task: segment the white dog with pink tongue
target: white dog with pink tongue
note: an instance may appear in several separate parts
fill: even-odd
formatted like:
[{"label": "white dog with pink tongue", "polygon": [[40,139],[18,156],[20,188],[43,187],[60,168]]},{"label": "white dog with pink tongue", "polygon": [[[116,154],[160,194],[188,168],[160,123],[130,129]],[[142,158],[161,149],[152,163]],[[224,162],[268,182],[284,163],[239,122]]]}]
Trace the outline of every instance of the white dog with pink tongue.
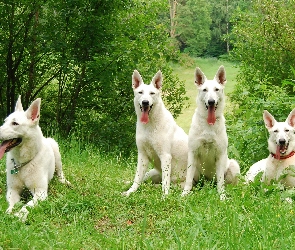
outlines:
[{"label": "white dog with pink tongue", "polygon": [[0,146],[0,160],[7,152],[6,159],[7,185],[7,194],[6,196],[9,206],[6,213],[11,213],[16,203],[20,201],[22,193],[26,187],[34,197],[29,202],[23,205],[19,212],[15,213],[22,221],[26,220],[29,213],[27,208],[36,206],[38,202],[46,199],[48,195],[48,186],[50,181],[53,177],[55,170],[60,182],[70,184],[65,178],[62,169],[61,157],[57,142],[51,138],[45,138],[42,133],[41,129],[39,125],[41,99],[39,98],[32,102],[29,108],[25,112],[23,109],[20,97],[19,97],[16,104],[15,111],[6,118],[4,123],[0,128],[0,139],[2,143]]},{"label": "white dog with pink tongue", "polygon": [[247,173],[245,178],[247,182],[253,182],[258,173],[263,172],[262,176],[261,181],[270,184],[272,180],[276,181],[280,181],[283,186],[287,188],[291,188],[295,187],[295,119],[295,109],[293,109],[288,116],[285,122],[277,122],[273,116],[269,112],[265,110],[263,114],[263,118],[265,125],[268,130],[269,134],[268,145],[268,149],[270,153],[268,157],[259,161],[252,165]]},{"label": "white dog with pink tongue", "polygon": [[[132,76],[132,87],[134,91],[134,105],[137,116],[136,135],[136,141],[138,152],[138,159],[137,168],[133,184],[128,191],[122,193],[127,196],[136,191],[144,180],[150,179],[155,183],[162,183],[162,190],[164,195],[168,195],[171,182],[175,183],[184,184],[186,174],[188,143],[187,142],[187,135],[176,123],[171,113],[166,109],[161,97],[162,82],[163,82],[161,70],[154,76],[150,84],[144,84],[143,80],[138,71],[135,70]],[[152,164],[154,168],[147,172],[150,164]]]},{"label": "white dog with pink tongue", "polygon": [[216,179],[217,184],[217,188],[221,201],[226,198],[224,187],[225,183],[229,183],[236,184],[238,181],[238,176],[240,173],[240,168],[238,163],[233,159],[229,159],[227,154],[228,140],[226,129],[225,120],[223,113],[225,105],[225,98],[224,89],[226,82],[226,73],[224,67],[220,66],[213,80],[208,80],[200,68],[197,67],[195,73],[195,84],[198,88],[198,92],[196,100],[197,104],[189,132],[188,141],[189,148],[188,153],[188,162],[186,182],[182,195],[184,196],[191,192],[194,182],[198,182],[202,176],[210,180]]}]

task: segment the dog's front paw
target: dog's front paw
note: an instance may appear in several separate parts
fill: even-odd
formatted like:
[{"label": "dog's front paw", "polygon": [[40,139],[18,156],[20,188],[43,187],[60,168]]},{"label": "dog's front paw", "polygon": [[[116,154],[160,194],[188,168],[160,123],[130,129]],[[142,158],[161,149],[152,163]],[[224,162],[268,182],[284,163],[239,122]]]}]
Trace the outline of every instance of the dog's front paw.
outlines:
[{"label": "dog's front paw", "polygon": [[181,196],[183,197],[188,195],[188,193],[189,195],[191,191],[189,190],[183,190]]},{"label": "dog's front paw", "polygon": [[286,199],[285,197],[285,202],[289,203],[290,204],[294,203],[293,202],[292,198],[288,197]]},{"label": "dog's front paw", "polygon": [[24,206],[20,211],[14,214],[14,215],[20,219],[20,221],[24,223],[27,219],[27,217],[29,213],[29,212]]},{"label": "dog's front paw", "polygon": [[221,193],[223,194],[220,194],[220,199],[221,201],[225,201],[227,198],[227,197],[225,193]]},{"label": "dog's front paw", "polygon": [[127,197],[131,194],[129,193],[131,192],[125,191],[121,193],[123,194],[122,195]]},{"label": "dog's front paw", "polygon": [[12,208],[10,206],[6,211],[7,214],[11,214],[12,212]]},{"label": "dog's front paw", "polygon": [[63,184],[64,184],[68,186],[72,186],[72,185],[66,178],[62,177],[58,177],[60,183],[61,182]]}]

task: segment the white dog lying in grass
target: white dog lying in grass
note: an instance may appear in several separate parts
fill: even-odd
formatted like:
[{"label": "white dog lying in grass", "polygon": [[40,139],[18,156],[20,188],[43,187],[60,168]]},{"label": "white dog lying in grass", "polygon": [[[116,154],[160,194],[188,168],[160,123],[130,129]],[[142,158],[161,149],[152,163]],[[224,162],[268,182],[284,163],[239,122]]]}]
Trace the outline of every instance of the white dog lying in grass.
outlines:
[{"label": "white dog lying in grass", "polygon": [[277,122],[273,116],[269,112],[265,110],[263,114],[263,118],[267,129],[269,133],[268,146],[270,153],[268,157],[259,161],[252,165],[247,173],[245,178],[247,182],[253,182],[255,178],[258,173],[263,172],[262,176],[261,181],[269,185],[272,180],[278,181],[286,187],[288,188],[295,187],[295,119],[295,108],[290,113],[288,117],[285,122]]},{"label": "white dog lying in grass", "polygon": [[47,196],[49,182],[53,177],[55,169],[60,182],[70,184],[63,175],[61,157],[57,142],[51,138],[44,138],[39,126],[41,98],[37,98],[26,111],[24,111],[19,97],[15,107],[15,111],[6,118],[4,123],[0,128],[0,140],[3,141],[0,147],[0,159],[7,152],[6,160],[7,182],[7,200],[9,204],[7,212],[11,213],[15,204],[20,201],[22,192],[25,187],[29,189],[33,196],[33,199],[23,206],[20,211],[16,214],[22,221],[26,220],[28,213],[27,207],[33,207],[37,204],[38,200],[45,200]]}]

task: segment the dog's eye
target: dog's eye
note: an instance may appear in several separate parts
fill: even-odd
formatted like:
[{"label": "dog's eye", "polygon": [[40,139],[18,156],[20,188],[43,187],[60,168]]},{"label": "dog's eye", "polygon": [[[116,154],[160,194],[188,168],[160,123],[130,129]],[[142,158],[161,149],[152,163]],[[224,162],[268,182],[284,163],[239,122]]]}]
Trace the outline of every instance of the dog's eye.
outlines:
[{"label": "dog's eye", "polygon": [[289,129],[285,129],[285,132],[289,132]]},{"label": "dog's eye", "polygon": [[219,90],[219,88],[215,88],[215,91],[218,92]]},{"label": "dog's eye", "polygon": [[16,122],[12,122],[12,125],[15,126],[20,125]]},{"label": "dog's eye", "polygon": [[277,128],[275,131],[274,129],[274,133],[277,133],[278,132]]},{"label": "dog's eye", "polygon": [[151,95],[154,95],[156,93],[154,92],[150,92]]},{"label": "dog's eye", "polygon": [[203,89],[203,92],[207,92],[207,89]]},{"label": "dog's eye", "polygon": [[143,91],[140,91],[137,93],[142,94],[143,94]]}]

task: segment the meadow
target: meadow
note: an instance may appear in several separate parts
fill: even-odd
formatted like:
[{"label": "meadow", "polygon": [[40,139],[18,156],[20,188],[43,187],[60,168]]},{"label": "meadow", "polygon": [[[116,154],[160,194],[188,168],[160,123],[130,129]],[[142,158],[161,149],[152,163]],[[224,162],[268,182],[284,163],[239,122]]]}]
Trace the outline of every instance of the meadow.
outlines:
[{"label": "meadow", "polygon": [[[5,159],[0,160],[0,249],[136,249],[293,249],[295,245],[295,212],[294,205],[284,201],[285,197],[293,196],[293,192],[285,191],[280,191],[278,185],[264,186],[257,182],[247,186],[241,182],[236,186],[227,185],[226,190],[228,199],[222,203],[219,199],[215,185],[209,182],[204,182],[193,189],[193,193],[184,198],[180,196],[181,190],[177,187],[172,187],[171,192],[166,199],[162,199],[161,186],[148,183],[143,184],[140,189],[129,197],[125,197],[120,194],[129,188],[134,176],[136,165],[136,155],[132,155],[127,159],[115,154],[101,154],[95,147],[84,143],[74,136],[67,141],[58,139],[63,159],[64,172],[68,180],[73,184],[69,187],[61,184],[54,178],[50,186],[48,199],[30,211],[27,222],[23,223],[13,216],[5,213],[7,203],[5,198],[6,186]],[[197,65],[186,68],[175,65],[175,71],[181,79],[186,81],[186,86],[191,105],[178,119],[184,129],[188,131],[186,119],[191,120],[191,109],[194,110],[196,90],[193,77],[195,67],[199,66],[208,78],[213,78],[220,64],[224,64],[227,74],[228,83],[226,87],[229,92],[233,86],[237,69],[231,63],[208,59],[197,61]]]}]

